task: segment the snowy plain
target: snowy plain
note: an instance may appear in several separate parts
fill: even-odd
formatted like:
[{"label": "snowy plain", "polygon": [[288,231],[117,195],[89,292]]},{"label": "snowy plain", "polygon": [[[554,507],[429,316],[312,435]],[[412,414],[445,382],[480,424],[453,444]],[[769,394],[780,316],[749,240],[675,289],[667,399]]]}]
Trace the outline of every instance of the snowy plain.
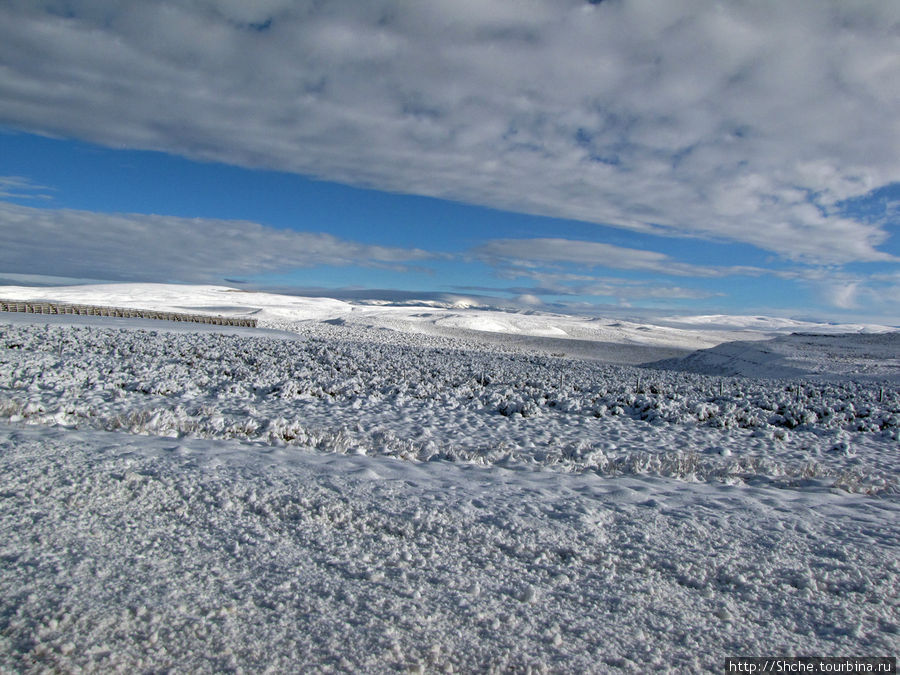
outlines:
[{"label": "snowy plain", "polygon": [[[648,323],[437,305],[367,305],[203,287],[135,285],[0,289],[0,297],[257,317],[260,329],[64,316],[0,314],[0,669],[12,671],[386,672],[698,672],[721,669],[727,655],[897,655],[900,645],[900,404],[897,333],[884,326],[829,326],[755,317],[691,317]],[[784,378],[755,379],[742,369]]]}]

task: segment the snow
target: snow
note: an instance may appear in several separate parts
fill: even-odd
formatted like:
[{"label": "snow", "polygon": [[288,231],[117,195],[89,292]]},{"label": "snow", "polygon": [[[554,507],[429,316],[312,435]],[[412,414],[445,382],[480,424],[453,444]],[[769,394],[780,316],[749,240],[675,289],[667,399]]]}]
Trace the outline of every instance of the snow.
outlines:
[{"label": "snow", "polygon": [[783,335],[769,340],[747,342],[739,341],[722,344],[684,357],[657,362],[652,366],[705,374],[769,377],[851,376],[856,379],[876,379],[900,382],[900,332],[884,333],[842,334],[797,334]]},{"label": "snow", "polygon": [[666,325],[714,328],[736,330],[750,330],[768,332],[813,332],[822,334],[829,333],[880,333],[897,331],[900,327],[871,324],[848,323],[842,324],[805,321],[779,317],[727,315],[698,315],[694,316],[671,316],[659,320]]},{"label": "snow", "polygon": [[264,326],[289,329],[297,322],[337,321],[362,327],[387,328],[399,332],[465,338],[496,344],[504,342],[526,346],[530,349],[624,363],[637,363],[656,360],[718,345],[726,342],[769,339],[788,330],[826,333],[886,332],[897,329],[884,326],[854,324],[842,325],[822,324],[764,317],[701,316],[660,318],[648,323],[592,317],[566,315],[535,311],[515,312],[466,307],[469,303],[442,304],[431,302],[391,305],[379,302],[353,304],[328,298],[311,298],[242,290],[228,287],[130,283],[53,287],[32,287],[0,286],[0,299],[48,301],[255,318]]},{"label": "snow", "polygon": [[844,494],[684,483],[651,477],[608,480],[589,474],[566,476],[544,472],[303,452],[228,441],[146,438],[103,432],[1,427],[3,570],[0,587],[5,625],[0,642],[1,663],[9,669],[222,671],[240,668],[276,672],[319,670],[428,670],[565,672],[674,670],[684,672],[717,668],[728,653],[896,653],[898,642],[898,503]]},{"label": "snow", "polygon": [[528,321],[529,317],[513,315],[499,319],[495,317],[488,316],[489,312],[480,312],[476,314],[471,313],[467,315],[453,314],[436,320],[435,325],[481,331],[516,334],[521,333],[542,337],[565,337],[569,334],[562,328],[543,321],[539,322]]},{"label": "snow", "polygon": [[[794,336],[754,330],[747,345],[779,351],[769,364],[783,378],[731,377],[627,365],[627,359],[718,344],[732,330],[689,328],[477,309],[370,306],[222,289],[123,285],[90,289],[27,289],[49,300],[155,309],[255,313],[268,328],[239,328],[93,317],[0,314],[0,671],[347,672],[507,672],[694,672],[721,669],[725,657],[739,655],[896,655],[900,646],[900,396],[889,368],[857,377],[859,363],[887,364],[898,355],[891,335],[860,329],[855,336]],[[609,349],[614,363],[553,353],[560,343]]]},{"label": "snow", "polygon": [[229,287],[168,284],[128,283],[51,287],[0,287],[0,297],[10,300],[25,301],[48,301],[162,311],[185,312],[254,318],[302,320],[335,318],[350,312],[353,308],[345,302],[326,298],[306,298],[258,292],[249,293]]}]

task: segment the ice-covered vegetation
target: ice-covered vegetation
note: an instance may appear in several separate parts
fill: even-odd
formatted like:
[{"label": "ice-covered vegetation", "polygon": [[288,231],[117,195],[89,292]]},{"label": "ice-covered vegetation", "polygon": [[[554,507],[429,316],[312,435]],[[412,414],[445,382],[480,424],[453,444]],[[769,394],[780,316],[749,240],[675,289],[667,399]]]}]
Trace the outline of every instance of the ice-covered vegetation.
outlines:
[{"label": "ice-covered vegetation", "polygon": [[699,672],[720,669],[726,656],[754,654],[895,655],[900,647],[900,509],[898,485],[900,396],[892,380],[799,377],[765,380],[623,366],[438,334],[387,330],[338,318],[281,324],[286,331],[20,317],[0,327],[0,670],[16,672],[634,672]]},{"label": "ice-covered vegetation", "polygon": [[847,490],[873,492],[897,490],[896,456],[900,432],[900,394],[889,383],[731,378],[636,368],[473,345],[443,337],[399,336],[392,332],[326,324],[307,324],[298,335],[254,336],[70,326],[5,325],[0,342],[0,414],[11,421],[170,436],[234,438],[356,454],[385,455],[420,461],[439,459],[495,464],[531,463],[568,471],[592,471],[605,475],[648,473],[694,480],[776,480],[827,479]]}]

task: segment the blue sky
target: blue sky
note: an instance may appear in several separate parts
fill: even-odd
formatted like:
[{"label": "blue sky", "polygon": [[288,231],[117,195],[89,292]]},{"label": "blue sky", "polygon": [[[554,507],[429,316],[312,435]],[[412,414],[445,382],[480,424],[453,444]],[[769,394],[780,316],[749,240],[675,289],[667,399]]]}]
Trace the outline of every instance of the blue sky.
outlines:
[{"label": "blue sky", "polygon": [[753,3],[543,0],[332,3],[162,0],[155,2],[6,2],[0,9],[0,277],[11,281],[43,278],[240,284],[253,288],[397,291],[482,297],[492,304],[617,314],[745,313],[900,324],[900,127],[896,88],[900,67],[895,45],[900,16],[897,3],[781,2]]}]

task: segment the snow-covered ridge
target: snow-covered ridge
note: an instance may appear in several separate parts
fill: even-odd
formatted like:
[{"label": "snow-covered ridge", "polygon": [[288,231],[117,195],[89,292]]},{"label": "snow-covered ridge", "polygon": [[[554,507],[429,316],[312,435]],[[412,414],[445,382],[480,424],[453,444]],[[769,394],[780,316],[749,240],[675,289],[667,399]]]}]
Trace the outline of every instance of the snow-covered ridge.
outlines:
[{"label": "snow-covered ridge", "polygon": [[688,316],[669,316],[658,320],[665,325],[730,330],[742,330],[777,333],[794,332],[808,332],[822,334],[855,333],[880,333],[898,331],[900,327],[874,324],[850,323],[827,323],[806,321],[779,317],[736,315],[692,315]]},{"label": "snow-covered ridge", "polygon": [[886,333],[836,334],[812,334],[796,333],[762,341],[740,341],[725,343],[709,349],[698,351],[686,357],[665,360],[647,365],[654,367],[711,375],[775,378],[825,377],[880,380],[900,384],[900,332]]},{"label": "snow-covered ridge", "polygon": [[10,286],[0,287],[0,296],[13,300],[43,300],[164,311],[192,311],[214,313],[230,316],[243,316],[268,319],[321,320],[339,316],[353,309],[347,302],[325,298],[304,298],[274,294],[242,291],[231,287],[167,284],[133,283],[54,287],[22,287]]},{"label": "snow-covered ridge", "polygon": [[[377,302],[356,304],[328,298],[312,298],[243,290],[221,286],[130,283],[55,287],[0,287],[0,296],[15,300],[44,300],[169,311],[185,311],[255,318],[261,325],[288,329],[297,322],[338,320],[358,326],[384,328],[406,333],[465,337],[499,343],[507,336],[522,345],[522,338],[536,338],[527,344],[545,351],[631,363],[656,360],[678,353],[710,348],[725,342],[768,339],[786,331],[849,333],[891,331],[891,327],[857,324],[831,325],[762,317],[671,317],[650,322],[629,321],[532,311],[518,312],[472,308],[427,303],[390,305]],[[646,350],[646,356],[598,350],[592,355],[591,343],[628,346]],[[671,350],[667,353],[655,353],[659,349]]]}]

